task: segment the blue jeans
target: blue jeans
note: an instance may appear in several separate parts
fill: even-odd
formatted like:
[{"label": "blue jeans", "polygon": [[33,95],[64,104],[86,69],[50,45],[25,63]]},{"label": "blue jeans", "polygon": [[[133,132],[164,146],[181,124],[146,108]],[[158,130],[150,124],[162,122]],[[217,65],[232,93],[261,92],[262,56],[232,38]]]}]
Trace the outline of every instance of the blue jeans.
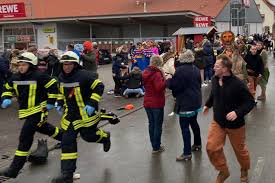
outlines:
[{"label": "blue jeans", "polygon": [[143,97],[144,94],[143,90],[140,88],[135,89],[131,89],[127,88],[124,92],[123,95],[136,94],[142,95]]},{"label": "blue jeans", "polygon": [[182,135],[184,144],[183,154],[186,155],[190,155],[191,153],[191,136],[189,128],[189,124],[191,126],[194,136],[194,145],[201,145],[201,141],[200,128],[197,121],[197,115],[190,117],[180,117],[180,126],[182,131]]},{"label": "blue jeans", "polygon": [[148,117],[149,123],[149,132],[151,144],[154,151],[158,150],[160,149],[161,141],[162,127],[164,115],[164,108],[145,108]]},{"label": "blue jeans", "polygon": [[204,70],[205,74],[205,80],[208,81],[206,80],[211,80],[213,75],[213,66],[211,65],[207,65],[205,68],[205,72]]}]

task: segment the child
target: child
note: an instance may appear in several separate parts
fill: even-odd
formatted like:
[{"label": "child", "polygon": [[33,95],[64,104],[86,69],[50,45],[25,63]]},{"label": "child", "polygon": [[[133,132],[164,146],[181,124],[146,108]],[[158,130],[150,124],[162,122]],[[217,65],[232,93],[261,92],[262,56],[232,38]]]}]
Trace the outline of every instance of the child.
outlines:
[{"label": "child", "polygon": [[130,94],[135,94],[137,98],[143,96],[144,96],[142,80],[142,75],[141,71],[138,67],[134,67],[132,71],[130,72],[126,90],[123,92],[123,96],[127,98],[128,98]]}]

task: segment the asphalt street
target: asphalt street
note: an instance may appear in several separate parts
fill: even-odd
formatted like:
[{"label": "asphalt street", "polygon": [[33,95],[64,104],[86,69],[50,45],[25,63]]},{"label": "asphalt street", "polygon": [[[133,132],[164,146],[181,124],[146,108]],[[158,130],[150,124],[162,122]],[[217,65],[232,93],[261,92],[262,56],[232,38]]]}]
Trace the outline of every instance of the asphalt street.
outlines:
[{"label": "asphalt street", "polygon": [[[200,183],[209,183],[214,182],[217,173],[211,165],[208,159],[205,149],[208,127],[212,119],[212,112],[207,116],[199,115],[198,119],[201,129],[203,145],[202,152],[193,153],[192,161],[186,162],[176,162],[176,157],[182,153],[183,145],[180,128],[177,117],[167,117],[173,106],[173,99],[168,93],[165,110],[165,118],[163,129],[162,142],[166,150],[162,153],[157,155],[153,154],[149,140],[148,127],[148,121],[145,112],[143,108],[121,118],[121,123],[115,126],[109,125],[104,126],[103,129],[111,131],[112,145],[111,150],[107,153],[103,152],[102,145],[98,144],[90,144],[80,139],[78,143],[79,154],[77,171],[80,175],[80,179],[74,182],[89,183]],[[274,155],[275,151],[275,102],[273,95],[275,92],[274,80],[275,70],[275,62],[271,56],[269,60],[271,76],[267,90],[267,102],[258,102],[257,107],[246,117],[247,123],[246,129],[247,137],[247,143],[249,148],[252,164],[250,172],[250,183],[275,183],[275,159]],[[0,155],[4,158],[8,157],[9,158],[0,160],[1,166],[5,166],[10,162],[10,158],[16,149],[18,134],[23,122],[17,119],[16,107],[15,102],[12,107],[6,110],[0,110],[1,119],[0,138]],[[9,180],[5,182],[22,183],[36,182],[39,183],[49,183],[51,178],[60,172],[60,150],[55,150],[49,153],[49,159],[47,164],[42,166],[34,166],[27,163],[22,172],[16,180]],[[116,108],[132,102],[136,108],[141,107],[143,99],[131,99],[115,98],[111,95],[104,95],[101,106],[121,115],[125,114],[130,111],[116,111]],[[231,175],[226,183],[239,183],[240,169],[230,143],[226,142],[225,151],[230,169]],[[107,90],[113,87],[113,82],[111,76],[111,65],[103,66],[99,69],[100,78],[104,81]],[[55,112],[51,112],[49,122],[58,125],[60,118]],[[209,92],[209,88],[203,88],[204,101]],[[49,145],[53,145],[55,141],[49,140]],[[46,137],[37,134],[36,138]]]}]

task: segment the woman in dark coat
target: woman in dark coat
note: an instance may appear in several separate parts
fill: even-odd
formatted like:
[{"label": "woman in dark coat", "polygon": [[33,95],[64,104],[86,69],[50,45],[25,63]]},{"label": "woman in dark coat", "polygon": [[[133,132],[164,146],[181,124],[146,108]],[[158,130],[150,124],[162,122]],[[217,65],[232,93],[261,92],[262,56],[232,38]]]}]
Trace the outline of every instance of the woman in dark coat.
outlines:
[{"label": "woman in dark coat", "polygon": [[[178,161],[187,160],[191,160],[192,156],[191,151],[196,151],[201,150],[201,143],[200,128],[197,122],[197,115],[201,108],[202,101],[201,90],[201,78],[199,69],[193,64],[195,59],[192,50],[188,50],[180,55],[179,58],[179,65],[176,69],[175,75],[170,79],[167,80],[167,84],[168,88],[172,90],[173,95],[176,99],[176,112],[179,117],[180,124],[184,143],[184,147],[183,152],[180,156],[175,159]],[[191,137],[189,129],[189,125],[190,125],[194,134],[194,144],[191,148]]]}]

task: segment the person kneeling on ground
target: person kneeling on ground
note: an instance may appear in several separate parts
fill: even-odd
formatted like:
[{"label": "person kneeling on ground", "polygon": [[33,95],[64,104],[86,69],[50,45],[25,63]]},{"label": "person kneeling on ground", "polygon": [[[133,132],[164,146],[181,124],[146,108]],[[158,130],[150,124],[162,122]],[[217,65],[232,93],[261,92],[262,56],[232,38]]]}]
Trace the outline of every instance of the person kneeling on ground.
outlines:
[{"label": "person kneeling on ground", "polygon": [[142,79],[142,75],[141,71],[138,67],[134,67],[132,71],[131,71],[129,75],[129,79],[127,83],[127,87],[125,91],[123,92],[123,96],[127,98],[130,96],[128,95],[135,94],[136,98],[143,96],[144,94],[142,87],[143,89]]}]

